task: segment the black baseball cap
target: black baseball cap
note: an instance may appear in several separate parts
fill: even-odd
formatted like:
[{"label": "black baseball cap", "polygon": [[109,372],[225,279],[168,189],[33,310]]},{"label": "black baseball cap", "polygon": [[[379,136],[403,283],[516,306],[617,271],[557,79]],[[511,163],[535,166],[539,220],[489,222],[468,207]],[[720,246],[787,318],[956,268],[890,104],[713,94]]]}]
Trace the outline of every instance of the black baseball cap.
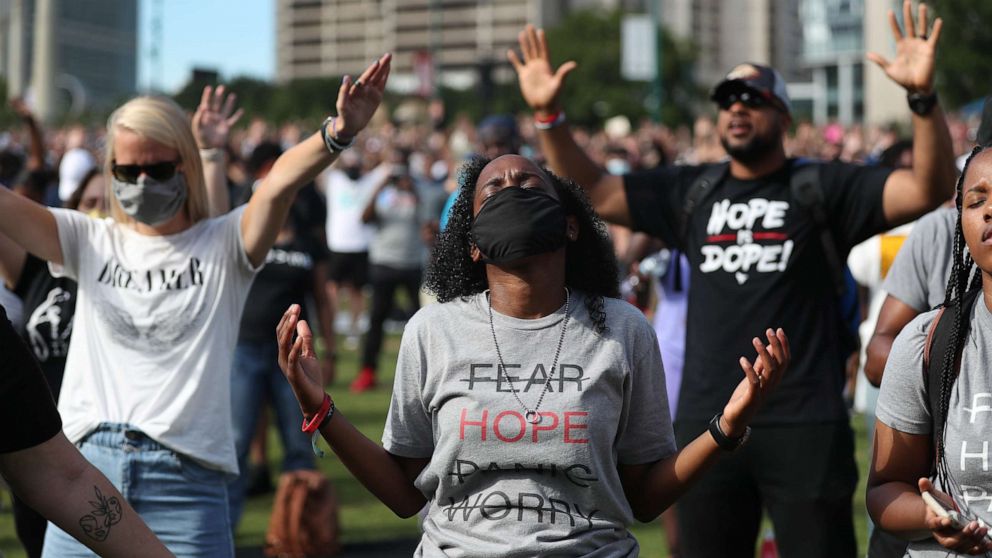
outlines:
[{"label": "black baseball cap", "polygon": [[723,80],[716,85],[712,91],[710,99],[718,103],[731,94],[743,90],[755,92],[774,104],[787,113],[791,113],[791,102],[787,93],[785,81],[779,73],[769,66],[751,63],[745,63],[737,66],[730,71]]}]

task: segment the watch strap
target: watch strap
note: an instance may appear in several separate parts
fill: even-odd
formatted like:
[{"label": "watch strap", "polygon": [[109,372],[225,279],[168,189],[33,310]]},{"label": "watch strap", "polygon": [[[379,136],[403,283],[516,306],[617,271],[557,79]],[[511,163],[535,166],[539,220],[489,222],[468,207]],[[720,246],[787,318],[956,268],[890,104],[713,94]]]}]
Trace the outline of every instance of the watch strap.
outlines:
[{"label": "watch strap", "polygon": [[723,413],[717,413],[710,422],[708,430],[720,448],[726,451],[735,451],[744,445],[750,437],[751,430],[750,425],[746,427],[743,434],[739,437],[735,438],[731,438],[724,433],[720,427],[720,420]]}]

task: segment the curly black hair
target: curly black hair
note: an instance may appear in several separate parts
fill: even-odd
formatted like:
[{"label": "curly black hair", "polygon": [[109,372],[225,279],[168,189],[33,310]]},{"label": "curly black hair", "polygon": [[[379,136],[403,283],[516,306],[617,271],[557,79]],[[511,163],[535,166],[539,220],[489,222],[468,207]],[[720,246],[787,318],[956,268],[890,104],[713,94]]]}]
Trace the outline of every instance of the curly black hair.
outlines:
[{"label": "curly black hair", "polygon": [[[579,228],[578,240],[567,243],[565,284],[571,288],[587,293],[586,305],[598,333],[606,332],[604,297],[619,298],[618,267],[613,248],[604,223],[595,212],[588,198],[578,185],[543,168],[550,178],[567,214],[577,217]],[[473,261],[470,256],[471,239],[472,210],[476,184],[483,168],[492,161],[484,157],[474,157],[461,167],[458,178],[460,189],[459,194],[451,209],[446,228],[439,236],[426,275],[425,286],[443,302],[480,293],[489,288],[484,263]]]}]

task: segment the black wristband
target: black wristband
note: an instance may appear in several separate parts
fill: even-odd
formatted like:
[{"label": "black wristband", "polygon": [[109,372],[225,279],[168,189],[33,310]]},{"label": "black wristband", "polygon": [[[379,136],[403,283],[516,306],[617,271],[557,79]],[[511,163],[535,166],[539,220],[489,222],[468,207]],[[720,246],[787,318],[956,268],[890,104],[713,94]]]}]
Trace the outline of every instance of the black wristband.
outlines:
[{"label": "black wristband", "polygon": [[750,425],[746,427],[744,432],[739,438],[731,438],[726,435],[720,427],[720,420],[723,413],[717,413],[710,422],[708,430],[719,447],[726,451],[735,451],[744,445],[750,437],[751,430]]},{"label": "black wristband", "polygon": [[910,110],[915,114],[921,116],[927,116],[932,112],[937,103],[938,99],[936,91],[926,94],[914,91],[907,94],[907,100]]}]

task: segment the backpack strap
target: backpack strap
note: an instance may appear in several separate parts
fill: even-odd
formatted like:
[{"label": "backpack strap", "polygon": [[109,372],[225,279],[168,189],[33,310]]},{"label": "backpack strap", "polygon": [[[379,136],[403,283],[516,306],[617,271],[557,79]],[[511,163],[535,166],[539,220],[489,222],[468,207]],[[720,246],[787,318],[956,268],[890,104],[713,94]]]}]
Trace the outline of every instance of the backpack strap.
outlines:
[{"label": "backpack strap", "polygon": [[[931,478],[936,471],[938,441],[942,439],[946,418],[941,405],[941,381],[943,363],[948,352],[954,349],[951,338],[955,321],[962,311],[966,317],[959,335],[966,335],[970,328],[970,314],[982,290],[978,288],[966,293],[961,307],[954,305],[940,309],[928,329],[923,357],[924,386],[927,392],[926,401],[929,407],[932,423],[931,439],[934,450],[934,459],[931,464]],[[953,375],[955,379],[960,371],[961,355],[960,349],[954,357]],[[950,313],[945,312],[950,309]]]},{"label": "backpack strap", "polygon": [[690,186],[684,199],[678,233],[684,248],[687,241],[692,215],[698,205],[715,186],[724,180],[729,171],[729,161],[716,164],[707,165],[702,172]]},{"label": "backpack strap", "polygon": [[790,187],[793,198],[800,207],[809,213],[817,230],[823,250],[824,256],[829,269],[836,294],[841,298],[845,292],[845,267],[830,228],[821,185],[819,166],[805,159],[795,159],[793,163],[792,171],[790,175]]}]

